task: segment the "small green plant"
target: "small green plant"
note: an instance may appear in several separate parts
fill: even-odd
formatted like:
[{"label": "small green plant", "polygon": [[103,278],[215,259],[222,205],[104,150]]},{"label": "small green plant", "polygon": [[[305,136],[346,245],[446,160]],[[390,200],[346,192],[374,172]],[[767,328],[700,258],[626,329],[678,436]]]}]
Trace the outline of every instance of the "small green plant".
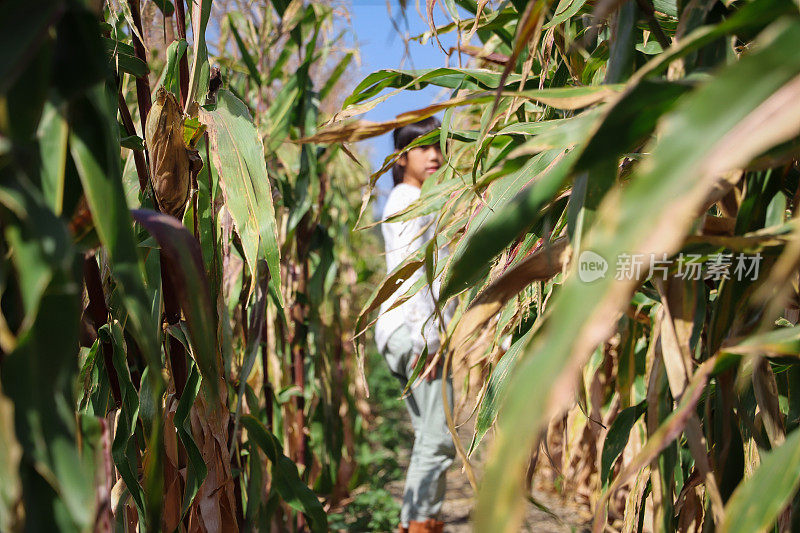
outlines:
[{"label": "small green plant", "polygon": [[401,384],[390,372],[385,362],[377,352],[371,351],[366,358],[367,379],[370,389],[370,405],[373,415],[366,437],[357,450],[356,461],[360,468],[352,480],[361,485],[353,490],[358,493],[342,513],[329,515],[329,526],[335,530],[360,531],[388,531],[394,529],[399,522],[400,504],[385,487],[388,483],[401,481],[405,475],[400,461],[403,450],[408,450],[413,440],[413,434],[400,395],[402,391]]},{"label": "small green plant", "polygon": [[348,505],[344,513],[328,515],[329,525],[332,530],[360,532],[367,531],[390,531],[396,528],[399,521],[400,505],[388,490],[381,488],[371,488],[366,491],[357,495]]}]

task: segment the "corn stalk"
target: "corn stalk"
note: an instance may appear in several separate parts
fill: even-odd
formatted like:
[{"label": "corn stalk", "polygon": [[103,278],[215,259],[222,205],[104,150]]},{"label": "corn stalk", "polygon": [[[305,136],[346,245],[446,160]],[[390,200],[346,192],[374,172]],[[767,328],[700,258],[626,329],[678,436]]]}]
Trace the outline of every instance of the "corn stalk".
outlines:
[{"label": "corn stalk", "polygon": [[[361,169],[337,147],[297,147],[291,140],[313,133],[321,110],[353,54],[336,47],[332,10],[322,5],[277,2],[255,6],[210,1],[153,3],[122,0],[102,4],[65,0],[53,2],[12,2],[5,7],[0,28],[10,37],[0,90],[0,199],[2,312],[0,318],[1,530],[236,531],[240,529],[327,531],[325,510],[345,497],[353,474],[354,434],[360,434],[354,367],[342,353],[344,334],[353,328],[350,312],[360,292],[350,282],[356,269],[369,270],[354,260],[353,246],[370,247],[369,238],[335,242],[333,237],[354,224]],[[297,267],[305,274],[299,285],[287,274]],[[220,39],[210,47],[205,35]]]}]

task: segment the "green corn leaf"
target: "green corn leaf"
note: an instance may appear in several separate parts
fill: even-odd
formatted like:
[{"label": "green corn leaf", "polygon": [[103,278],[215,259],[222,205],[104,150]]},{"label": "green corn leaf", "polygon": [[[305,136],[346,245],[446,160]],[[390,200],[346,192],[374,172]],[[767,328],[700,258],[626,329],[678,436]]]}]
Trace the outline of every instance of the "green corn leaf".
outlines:
[{"label": "green corn leaf", "polygon": [[58,3],[42,0],[31,2],[24,0],[12,0],[5,4],[0,22],[0,33],[3,37],[0,43],[4,52],[4,60],[0,65],[0,93],[5,94],[25,69],[28,62],[35,58],[33,53],[39,45],[39,38],[52,22],[60,13],[62,6]]},{"label": "green corn leaf", "polygon": [[69,237],[64,226],[43,204],[43,199],[34,195],[30,188],[2,187],[0,191],[0,205],[18,219],[19,223],[7,225],[4,232],[9,245],[13,251],[10,258],[16,269],[21,295],[22,318],[19,333],[23,333],[29,329],[35,320],[41,301],[59,268],[66,269],[70,266],[66,258],[70,248]]},{"label": "green corn leaf", "polygon": [[563,23],[570,19],[579,12],[586,2],[586,0],[560,0],[560,1],[554,12],[552,19],[542,27],[545,30]]},{"label": "green corn leaf", "polygon": [[481,402],[475,424],[475,432],[468,452],[471,456],[495,421],[500,407],[504,399],[511,373],[517,360],[533,334],[534,329],[530,329],[526,334],[516,340],[494,368],[488,382],[486,392]]},{"label": "green corn leaf", "polygon": [[190,69],[189,90],[187,97],[187,106],[197,99],[202,104],[208,91],[210,71],[206,41],[206,30],[211,13],[212,0],[199,0],[193,2],[191,12],[193,33],[194,35],[193,54],[189,65]]},{"label": "green corn leaf", "polygon": [[133,210],[132,217],[140,224],[156,239],[160,246],[162,255],[161,260],[165,265],[168,279],[161,281],[171,284],[176,292],[182,309],[187,319],[187,324],[193,353],[201,372],[213,395],[216,390],[217,377],[219,373],[217,366],[217,344],[215,336],[216,328],[208,281],[199,244],[192,234],[174,217],[149,210]]},{"label": "green corn leaf", "polygon": [[771,531],[774,523],[795,492],[800,481],[800,431],[795,430],[788,435],[784,443],[776,449],[762,454],[760,465],[751,478],[739,485],[726,505],[724,520],[719,526],[719,531],[723,533],[750,533]]},{"label": "green corn leaf", "polygon": [[117,68],[119,72],[130,74],[135,77],[143,77],[150,73],[146,63],[134,55],[131,55],[118,51],[112,54],[110,60],[113,67]]},{"label": "green corn leaf", "polygon": [[262,83],[261,77],[256,64],[246,45],[242,39],[236,27],[231,14],[229,12],[228,17],[228,25],[233,35],[243,60],[253,81],[260,87]]},{"label": "green corn leaf", "polygon": [[37,133],[39,139],[40,155],[42,164],[41,183],[43,193],[48,205],[56,215],[60,215],[63,207],[69,126],[64,115],[64,108],[48,101],[45,105]]},{"label": "green corn leaf", "polygon": [[[18,473],[10,477],[3,495],[14,492],[13,479],[23,480],[22,496],[27,509],[36,509],[35,516],[27,515],[26,528],[43,530],[54,528],[68,530],[89,528],[93,520],[94,506],[92,483],[94,468],[91,457],[82,456],[76,441],[77,436],[74,413],[62,407],[73,405],[72,386],[78,376],[75,354],[81,305],[80,271],[66,227],[46,206],[43,198],[23,180],[4,182],[0,189],[0,211],[3,216],[5,245],[10,247],[10,258],[3,262],[15,278],[21,299],[22,323],[10,351],[4,354],[0,376],[3,395],[12,401],[13,409],[13,433],[19,445]],[[6,521],[5,508],[0,513],[0,520]],[[4,295],[7,287],[3,280]]]},{"label": "green corn leaf", "polygon": [[[531,168],[525,172],[533,177],[541,173],[530,185],[512,190],[514,198],[503,198],[504,209],[495,209],[485,215],[479,225],[471,226],[453,254],[453,262],[442,284],[441,297],[445,300],[467,287],[484,273],[487,267],[485,258],[496,256],[524,231],[539,220],[542,207],[559,193],[568,181],[570,173],[589,169],[599,161],[604,161],[611,154],[622,154],[652,131],[659,117],[674,105],[677,97],[689,88],[679,84],[649,83],[634,86],[604,112],[604,116],[598,125],[593,115],[587,115],[584,122],[566,121],[559,122],[559,129],[541,132],[544,136],[554,137],[554,142],[543,145],[536,136],[530,141],[536,150],[567,139],[558,132],[565,127],[573,144],[589,136],[589,140],[584,147],[574,149],[552,166]],[[517,153],[526,153],[524,144]]]},{"label": "green corn leaf", "polygon": [[[144,151],[145,148],[143,139],[137,135],[130,135],[132,136],[127,136],[120,139],[120,143],[122,147],[127,149],[132,150]],[[137,183],[138,186],[138,180]]]},{"label": "green corn leaf", "polygon": [[[483,141],[475,158],[476,164],[480,157],[484,155],[493,142],[499,137],[507,136],[513,139],[520,139],[524,140],[522,144],[515,145],[509,157],[511,159],[547,150],[572,148],[586,139],[587,135],[595,128],[601,116],[602,108],[591,109],[573,117],[564,119],[555,119],[537,122],[516,123],[505,127],[493,133],[489,133]],[[478,165],[474,164],[472,170],[477,171]]]},{"label": "green corn leaf", "polygon": [[[506,191],[512,195],[517,192],[513,197],[503,196],[500,201],[503,209],[487,210],[480,225],[460,240],[453,254],[453,258],[442,282],[440,298],[445,301],[468,287],[488,271],[489,263],[488,259],[494,257],[533,224],[541,219],[543,207],[554,198],[562,187],[579,152],[573,150],[554,162],[548,155],[550,165],[526,168],[537,168],[535,180],[523,180],[516,191],[512,190]],[[528,173],[518,173],[523,177],[528,177]],[[527,188],[521,186],[531,182]]]},{"label": "green corn leaf", "polygon": [[792,356],[796,356],[800,351],[800,326],[786,327],[763,333],[759,333],[748,337],[740,342],[733,345],[721,348],[722,353],[727,353],[747,355]]},{"label": "green corn leaf", "polygon": [[796,12],[796,5],[788,0],[756,0],[744,5],[731,16],[719,24],[703,26],[697,29],[661,54],[653,58],[632,77],[632,81],[654,76],[663,72],[674,61],[709,44],[723,36],[761,29],[783,15]]},{"label": "green corn leaf", "polygon": [[426,367],[426,364],[428,356],[428,349],[426,344],[422,352],[418,357],[414,367],[401,394],[404,398],[409,392],[413,383],[414,383]]},{"label": "green corn leaf", "polygon": [[[572,161],[569,157],[557,160],[560,150],[550,150],[527,160],[523,167],[491,184],[487,191],[488,198],[472,218],[466,231],[453,252],[453,262],[443,281],[440,297],[444,301],[487,273],[490,264],[487,260],[501,250],[499,243],[504,247],[520,234],[526,228],[522,220],[528,213],[518,209],[519,204],[512,206],[516,209],[509,209],[516,196],[526,188],[544,192],[555,196],[554,191],[548,187],[550,180],[560,183],[563,174],[557,170],[566,168],[564,161]],[[481,261],[473,261],[478,258],[472,255],[477,248],[481,249]],[[537,210],[530,214],[531,223],[536,223]],[[467,257],[474,259],[468,262]],[[488,229],[484,226],[492,224]],[[497,235],[502,231],[505,235]]]},{"label": "green corn leaf", "polygon": [[169,91],[178,97],[180,92],[179,83],[179,64],[181,57],[187,52],[188,44],[186,40],[182,39],[173,42],[168,46],[166,54],[167,59],[166,64],[157,85],[163,85]]},{"label": "green corn leaf", "polygon": [[116,122],[107,119],[113,116],[108,109],[106,95],[102,88],[95,88],[92,100],[84,99],[74,104],[69,114],[72,127],[69,140],[71,154],[80,177],[99,237],[106,249],[112,266],[112,272],[122,293],[129,319],[128,325],[133,329],[138,344],[149,364],[159,369],[161,363],[158,328],[150,319],[149,299],[144,285],[141,266],[132,230],[132,221],[127,206],[121,180],[121,170],[119,166],[119,143],[115,144]]},{"label": "green corn leaf", "polygon": [[190,411],[201,385],[201,377],[193,365],[174,415],[174,422],[177,433],[186,451],[188,461],[186,477],[186,485],[181,510],[181,516],[185,516],[207,474],[207,468],[201,453],[193,439],[191,431],[191,425],[189,417]]},{"label": "green corn leaf", "polygon": [[630,431],[642,415],[646,410],[646,405],[643,401],[642,403],[623,409],[617,416],[609,429],[604,442],[601,460],[601,470],[600,474],[604,489],[607,488],[610,481],[611,470],[616,460],[623,451],[628,443]]},{"label": "green corn leaf", "polygon": [[343,57],[332,71],[328,79],[323,86],[319,93],[319,100],[322,101],[328,96],[351,63],[353,58],[353,53],[351,52]]},{"label": "green corn leaf", "polygon": [[[386,88],[405,89],[420,89],[430,84],[453,89],[458,87],[475,90],[484,89],[497,89],[502,74],[490,70],[476,69],[432,68],[434,69],[407,70],[387,69],[375,72],[367,76],[354,90],[351,96],[346,99],[343,105],[344,108],[364,101],[378,94]],[[512,84],[521,80],[521,75],[513,74],[507,78],[505,87],[511,88]],[[380,101],[386,100],[391,94],[384,97],[380,97]]]},{"label": "green corn leaf", "polygon": [[[150,308],[150,299],[144,285],[141,262],[138,256],[121,177],[118,134],[115,117],[103,86],[92,89],[91,98],[83,97],[71,103],[69,117],[72,127],[69,140],[71,154],[81,180],[97,233],[107,252],[113,276],[127,315],[126,326],[131,332],[150,369],[148,389],[152,396],[146,399],[154,408],[148,443],[154,450],[163,447],[163,433],[160,398],[163,387],[161,372],[160,330],[153,319]],[[160,523],[161,493],[163,488],[160,455],[155,455],[145,474],[147,524]]]},{"label": "green corn leaf", "polygon": [[171,17],[175,11],[173,3],[169,0],[154,0],[154,4],[161,10],[162,14],[166,17]]},{"label": "green corn leaf", "polygon": [[111,450],[113,460],[123,480],[135,503],[140,516],[145,516],[145,505],[144,492],[138,480],[138,452],[135,435],[137,421],[139,417],[139,401],[138,394],[132,382],[127,364],[121,327],[118,321],[102,326],[98,334],[113,346],[113,365],[119,380],[122,402],[119,416]]},{"label": "green corn leaf", "polygon": [[266,142],[266,150],[268,153],[275,152],[282,143],[287,140],[291,125],[292,111],[295,107],[297,99],[300,93],[300,88],[298,84],[298,78],[296,75],[290,77],[282,87],[271,104],[267,114],[270,127],[270,134]]},{"label": "green corn leaf", "polygon": [[220,176],[220,183],[227,207],[234,221],[254,283],[257,278],[257,262],[265,259],[271,276],[270,284],[280,299],[280,254],[278,244],[277,229],[271,191],[264,158],[264,149],[246,106],[228,91],[223,89],[218,92],[216,109],[210,110],[201,110],[200,121],[207,125],[210,138],[212,160]]},{"label": "green corn leaf", "polygon": [[283,454],[282,448],[276,437],[265,428],[261,422],[251,415],[243,415],[241,419],[242,426],[247,430],[250,438],[260,447],[272,464],[272,476],[274,487],[286,503],[296,510],[304,513],[309,519],[312,531],[317,532],[327,531],[327,517],[317,497],[303,482],[300,478],[295,464]]}]

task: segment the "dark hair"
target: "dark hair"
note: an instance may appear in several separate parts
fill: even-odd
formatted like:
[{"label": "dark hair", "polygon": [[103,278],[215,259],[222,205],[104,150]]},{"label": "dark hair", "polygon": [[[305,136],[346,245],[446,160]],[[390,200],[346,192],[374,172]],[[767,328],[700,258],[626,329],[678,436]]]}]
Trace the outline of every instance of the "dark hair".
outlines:
[{"label": "dark hair", "polygon": [[[426,134],[440,127],[441,123],[436,117],[432,116],[421,120],[398,128],[393,131],[393,141],[395,152],[403,149],[419,136]],[[392,169],[392,173],[394,185],[400,184],[403,180],[404,174],[404,169],[395,163]]]}]

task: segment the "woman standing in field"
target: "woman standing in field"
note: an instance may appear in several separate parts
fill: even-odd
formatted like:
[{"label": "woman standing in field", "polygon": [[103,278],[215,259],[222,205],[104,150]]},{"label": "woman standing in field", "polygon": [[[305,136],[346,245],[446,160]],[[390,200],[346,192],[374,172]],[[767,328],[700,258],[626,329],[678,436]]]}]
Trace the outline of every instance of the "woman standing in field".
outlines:
[{"label": "woman standing in field", "polygon": [[[415,437],[405,483],[399,532],[443,532],[443,522],[438,519],[444,497],[446,482],[445,475],[455,456],[455,446],[447,426],[441,389],[442,370],[439,366],[411,390],[405,401],[413,425]],[[381,307],[375,335],[378,347],[392,372],[405,387],[420,356],[426,354],[429,363],[440,347],[439,330],[452,318],[452,307],[442,310],[443,324],[436,313],[439,285],[438,278],[431,286],[427,284],[409,299],[394,309],[388,310],[397,298],[424,276],[424,265],[407,279]],[[393,168],[394,185],[382,213],[383,220],[404,209],[419,198],[423,182],[443,165],[443,156],[437,144],[413,147],[400,157]],[[412,254],[425,246],[433,238],[435,213],[400,222],[382,223],[382,231],[386,253],[387,273],[391,271]],[[433,117],[394,130],[394,149],[401,150],[418,137],[440,127],[440,121]],[[449,407],[453,407],[452,381],[449,375],[446,379]]]}]

